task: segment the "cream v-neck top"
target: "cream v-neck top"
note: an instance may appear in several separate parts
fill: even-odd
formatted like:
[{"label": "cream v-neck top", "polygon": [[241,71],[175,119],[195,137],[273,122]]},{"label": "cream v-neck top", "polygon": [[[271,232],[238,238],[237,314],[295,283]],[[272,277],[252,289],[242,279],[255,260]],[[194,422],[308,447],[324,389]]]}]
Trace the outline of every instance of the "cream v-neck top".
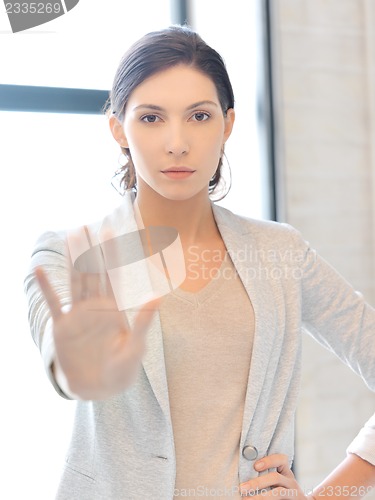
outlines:
[{"label": "cream v-neck top", "polygon": [[160,310],[171,414],[176,454],[177,473],[174,498],[187,497],[191,498],[240,499],[238,472],[239,448],[242,421],[254,332],[254,315],[252,305],[230,258],[227,254],[221,266],[211,281],[196,294],[177,289],[164,299]]}]

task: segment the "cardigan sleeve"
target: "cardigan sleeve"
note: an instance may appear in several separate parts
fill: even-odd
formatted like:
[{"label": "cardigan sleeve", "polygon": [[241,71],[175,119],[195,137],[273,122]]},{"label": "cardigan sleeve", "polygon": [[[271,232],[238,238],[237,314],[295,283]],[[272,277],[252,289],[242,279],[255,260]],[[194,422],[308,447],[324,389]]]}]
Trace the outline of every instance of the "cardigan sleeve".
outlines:
[{"label": "cardigan sleeve", "polygon": [[337,356],[364,380],[366,384],[371,390],[375,392],[375,309],[368,304],[362,294],[358,292],[306,242],[295,229],[294,233],[299,240],[299,250],[302,255],[301,262],[301,281],[300,285],[301,301],[301,320],[303,326],[311,336]]},{"label": "cardigan sleeve", "polygon": [[347,450],[348,453],[353,453],[359,456],[374,465],[375,465],[375,413],[365,424],[358,434],[349,446]]},{"label": "cardigan sleeve", "polygon": [[24,286],[29,308],[28,317],[31,333],[34,341],[41,353],[45,369],[48,377],[58,394],[64,398],[69,399],[59,387],[52,373],[52,364],[55,352],[52,329],[52,320],[50,314],[49,308],[41,291],[35,276],[35,267],[42,267],[47,274],[49,280],[59,297],[64,310],[69,307],[70,297],[69,272],[65,255],[65,238],[63,233],[46,232],[38,240],[32,254],[30,267],[24,282]]}]

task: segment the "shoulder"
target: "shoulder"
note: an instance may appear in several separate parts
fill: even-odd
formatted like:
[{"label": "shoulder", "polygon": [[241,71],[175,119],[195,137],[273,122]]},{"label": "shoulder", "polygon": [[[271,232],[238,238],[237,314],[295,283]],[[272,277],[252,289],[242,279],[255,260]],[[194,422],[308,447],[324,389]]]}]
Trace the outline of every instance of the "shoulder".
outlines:
[{"label": "shoulder", "polygon": [[61,254],[65,254],[65,249],[66,231],[46,231],[39,236],[36,241],[32,252],[32,256],[40,252],[46,251],[50,251],[55,252]]},{"label": "shoulder", "polygon": [[269,242],[273,245],[285,243],[290,244],[300,244],[305,245],[305,241],[299,231],[289,224],[285,223],[268,220],[256,219],[236,214],[225,208],[214,204],[214,212],[215,218],[219,226],[226,226],[230,227],[235,231],[242,235],[249,235],[253,238],[264,243]]},{"label": "shoulder", "polygon": [[40,252],[46,251],[58,253],[64,255],[66,252],[66,243],[69,235],[76,235],[88,232],[93,238],[97,233],[102,222],[101,220],[81,227],[73,228],[66,230],[59,230],[55,231],[51,230],[47,230],[38,237],[34,245],[32,252],[32,256]]}]

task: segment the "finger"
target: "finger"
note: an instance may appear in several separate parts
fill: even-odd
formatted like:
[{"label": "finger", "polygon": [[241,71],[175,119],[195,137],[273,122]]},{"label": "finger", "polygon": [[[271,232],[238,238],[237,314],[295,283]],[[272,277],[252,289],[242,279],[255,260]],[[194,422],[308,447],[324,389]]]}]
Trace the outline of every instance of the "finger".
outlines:
[{"label": "finger", "polygon": [[101,262],[102,268],[105,278],[105,293],[108,298],[115,300],[114,294],[111,281],[109,275],[107,271],[115,267],[118,267],[120,261],[121,250],[119,247],[119,238],[116,238],[114,233],[111,229],[106,229],[103,233],[100,246],[102,259]]},{"label": "finger", "polygon": [[281,474],[287,477],[294,478],[294,476],[289,466],[289,459],[287,455],[283,454],[273,454],[266,456],[254,463],[254,469],[260,472],[266,470],[274,468]]},{"label": "finger", "polygon": [[[105,270],[104,278],[103,283],[103,294],[116,303],[115,298],[112,286],[107,270]],[[117,304],[116,306],[116,307],[118,311]]]},{"label": "finger", "polygon": [[54,321],[62,314],[60,301],[58,297],[50,283],[45,273],[42,268],[38,267],[35,271],[36,278],[49,307],[52,317]]},{"label": "finger", "polygon": [[98,282],[98,294],[109,297],[109,298],[113,298],[113,294],[108,275],[105,263],[104,254],[102,249],[100,245],[99,250],[100,257],[99,255],[97,266],[98,272],[97,276],[98,278],[97,284]]},{"label": "finger", "polygon": [[100,295],[100,273],[86,273],[81,276],[82,290],[82,299],[96,297]]},{"label": "finger", "polygon": [[70,287],[72,302],[74,304],[80,302],[82,298],[83,290],[82,276],[80,272],[75,269],[72,261],[69,257],[69,261],[70,267],[69,265],[70,275]]},{"label": "finger", "polygon": [[70,249],[70,245],[74,245],[77,240],[77,238],[69,234],[69,242],[70,243],[66,242],[66,252],[67,258],[69,262],[70,282],[70,289],[72,302],[73,304],[77,303],[81,300],[82,296],[82,290],[83,290],[81,273],[76,269],[75,269]]},{"label": "finger", "polygon": [[86,239],[91,249],[86,254],[86,272],[83,277],[82,281],[84,289],[84,297],[96,297],[100,295],[101,283],[101,273],[105,270],[104,257],[102,249],[100,245],[95,245],[93,244],[89,229],[86,225],[83,228],[85,233]]},{"label": "finger", "polygon": [[241,490],[254,492],[266,490],[269,488],[274,488],[278,487],[289,488],[291,482],[290,478],[285,477],[277,472],[271,472],[264,475],[248,481],[240,485]]}]

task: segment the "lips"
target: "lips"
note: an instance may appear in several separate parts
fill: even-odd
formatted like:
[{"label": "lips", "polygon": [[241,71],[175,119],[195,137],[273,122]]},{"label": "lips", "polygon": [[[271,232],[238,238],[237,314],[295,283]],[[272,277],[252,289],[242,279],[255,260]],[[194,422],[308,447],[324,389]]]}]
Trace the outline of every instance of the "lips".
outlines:
[{"label": "lips", "polygon": [[189,172],[191,173],[195,171],[195,170],[192,169],[187,167],[182,166],[180,167],[171,167],[167,169],[161,171],[164,173],[173,172]]},{"label": "lips", "polygon": [[172,180],[179,180],[188,178],[192,176],[195,172],[196,171],[188,167],[182,166],[178,166],[180,167],[171,167],[167,169],[161,171],[165,176]]}]

